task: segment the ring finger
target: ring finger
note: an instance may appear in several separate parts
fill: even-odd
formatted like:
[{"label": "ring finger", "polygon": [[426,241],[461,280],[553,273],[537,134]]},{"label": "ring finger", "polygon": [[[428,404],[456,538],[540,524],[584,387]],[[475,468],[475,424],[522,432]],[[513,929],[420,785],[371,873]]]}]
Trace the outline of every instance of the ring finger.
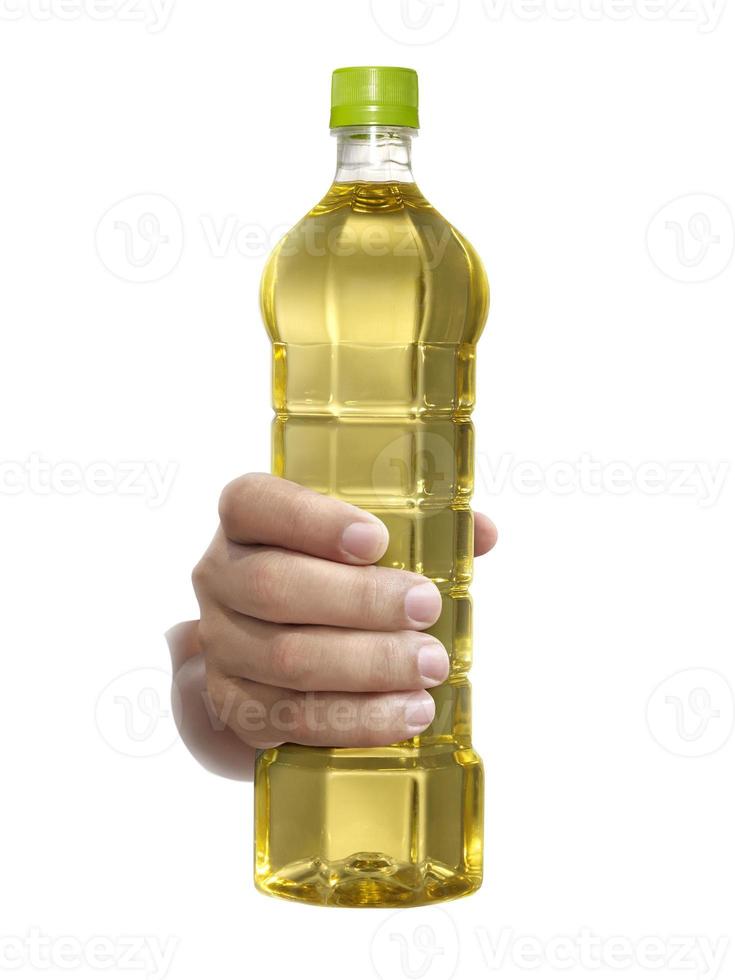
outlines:
[{"label": "ring finger", "polygon": [[225,609],[204,616],[199,628],[208,657],[226,674],[301,691],[329,691],[366,692],[417,690],[441,684],[449,674],[449,660],[444,646],[431,635],[411,630],[388,632],[314,626],[286,626],[265,622]]}]

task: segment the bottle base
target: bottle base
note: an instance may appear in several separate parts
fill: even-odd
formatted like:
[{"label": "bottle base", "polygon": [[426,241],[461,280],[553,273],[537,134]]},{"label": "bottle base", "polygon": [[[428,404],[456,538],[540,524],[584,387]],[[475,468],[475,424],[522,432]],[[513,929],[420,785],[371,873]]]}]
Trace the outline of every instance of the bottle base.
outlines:
[{"label": "bottle base", "polygon": [[477,890],[481,884],[481,877],[457,873],[456,869],[429,864],[423,868],[412,865],[397,866],[389,857],[375,853],[354,854],[350,860],[330,865],[318,859],[296,863],[262,879],[256,878],[256,887],[264,894],[315,905],[353,908],[364,907],[414,907],[463,897]]},{"label": "bottle base", "polygon": [[444,744],[435,746],[397,747],[372,751],[306,749],[300,746],[283,746],[263,753],[258,760],[256,775],[256,887],[265,894],[321,906],[348,907],[411,907],[453,899],[475,892],[482,883],[482,765],[474,750]]}]

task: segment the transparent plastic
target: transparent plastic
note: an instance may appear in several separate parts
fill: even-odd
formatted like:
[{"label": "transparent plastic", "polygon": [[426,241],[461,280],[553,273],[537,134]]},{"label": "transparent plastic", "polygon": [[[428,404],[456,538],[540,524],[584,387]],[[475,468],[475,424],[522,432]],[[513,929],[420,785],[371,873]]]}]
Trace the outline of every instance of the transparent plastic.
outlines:
[{"label": "transparent plastic", "polygon": [[437,710],[433,725],[419,737],[383,749],[328,749],[286,744],[259,754],[255,785],[255,881],[262,892],[316,904],[343,906],[410,906],[466,895],[479,887],[482,877],[483,769],[471,742],[470,684],[471,623],[473,428],[470,418],[475,398],[475,346],[487,316],[489,297],[485,272],[474,249],[424,198],[413,180],[410,164],[411,130],[366,127],[338,131],[338,166],[335,181],[324,198],[277,245],[264,270],[261,296],[263,317],[273,345],[273,473],[370,510],[388,525],[391,543],[381,564],[418,572],[434,580],[444,598],[441,618],[428,632],[442,641],[452,659],[449,681],[432,691]]}]

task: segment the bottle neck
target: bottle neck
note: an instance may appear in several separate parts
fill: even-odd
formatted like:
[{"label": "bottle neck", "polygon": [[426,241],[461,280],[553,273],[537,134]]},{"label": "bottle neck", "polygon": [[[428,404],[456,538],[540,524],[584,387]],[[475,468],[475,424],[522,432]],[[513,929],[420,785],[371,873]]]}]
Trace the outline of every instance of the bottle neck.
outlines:
[{"label": "bottle neck", "polygon": [[414,183],[411,167],[411,146],[416,130],[410,128],[371,125],[367,126],[343,127],[331,131],[337,137],[337,166],[334,183],[376,182],[401,183]]}]

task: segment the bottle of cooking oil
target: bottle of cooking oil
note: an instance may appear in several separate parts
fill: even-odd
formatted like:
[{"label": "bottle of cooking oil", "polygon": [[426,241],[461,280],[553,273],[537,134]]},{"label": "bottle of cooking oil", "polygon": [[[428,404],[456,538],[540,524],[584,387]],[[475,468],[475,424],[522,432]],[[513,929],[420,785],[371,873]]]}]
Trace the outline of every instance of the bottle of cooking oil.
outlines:
[{"label": "bottle of cooking oil", "polygon": [[323,199],[280,241],[268,261],[262,281],[262,312],[273,346],[273,473],[369,510],[387,525],[391,541],[381,564],[420,573],[434,580],[443,597],[442,615],[430,632],[444,643],[452,661],[449,680],[431,691],[436,703],[435,721],[423,735],[389,747],[360,749],[312,748],[288,743],[261,753],[257,763],[255,877],[259,890],[286,898],[330,906],[410,906],[457,897],[478,889],[482,878],[483,764],[471,745],[470,702],[471,619],[473,432],[470,418],[475,398],[475,346],[485,322],[489,300],[485,271],[472,246],[424,199],[411,174],[411,145],[418,128],[417,74],[408,68],[341,68],[333,74],[331,128],[337,140],[337,176]]}]

